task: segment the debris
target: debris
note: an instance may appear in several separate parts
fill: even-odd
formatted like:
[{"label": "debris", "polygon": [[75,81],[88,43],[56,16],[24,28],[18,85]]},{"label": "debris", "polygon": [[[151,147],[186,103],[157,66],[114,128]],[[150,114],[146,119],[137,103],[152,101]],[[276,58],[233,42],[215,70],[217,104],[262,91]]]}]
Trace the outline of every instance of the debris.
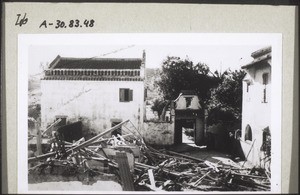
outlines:
[{"label": "debris", "polygon": [[130,170],[126,153],[124,152],[117,152],[116,155],[116,161],[117,161],[120,174],[121,180],[123,184],[123,190],[126,191],[134,191],[133,180]]},{"label": "debris", "polygon": [[58,119],[54,122],[48,127],[47,128],[45,131],[43,131],[42,135],[48,134],[47,133],[52,131],[54,126],[55,126],[61,122],[63,120],[59,118],[60,119]]},{"label": "debris", "polygon": [[[252,144],[250,149],[246,157],[246,160],[247,160],[250,153],[253,147],[256,140],[257,139],[255,139]],[[243,165],[242,166],[243,168],[246,161],[244,161]]]},{"label": "debris", "polygon": [[[194,190],[201,191],[265,191],[270,190],[270,173],[256,168],[248,169],[237,166],[222,164],[220,160],[216,163],[168,150],[158,150],[146,144],[136,128],[130,129],[125,125],[131,121],[127,120],[87,140],[82,137],[80,139],[70,142],[60,138],[52,139],[51,149],[48,153],[28,158],[29,168],[28,170],[30,174],[51,174],[67,176],[75,176],[80,179],[85,183],[91,183],[97,176],[114,175],[122,185],[124,191],[190,191]],[[121,135],[119,134],[109,137],[110,133],[116,129],[125,127],[121,131],[128,134]]]},{"label": "debris", "polygon": [[201,162],[204,162],[204,160],[190,156],[178,153],[171,151],[167,151],[167,153],[172,154],[183,157],[189,159]]}]

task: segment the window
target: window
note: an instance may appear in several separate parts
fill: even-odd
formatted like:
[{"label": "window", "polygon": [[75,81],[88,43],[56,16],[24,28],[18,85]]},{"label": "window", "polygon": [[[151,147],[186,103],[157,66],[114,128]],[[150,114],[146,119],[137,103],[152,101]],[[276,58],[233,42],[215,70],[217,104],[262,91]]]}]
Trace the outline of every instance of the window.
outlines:
[{"label": "window", "polygon": [[246,91],[249,92],[250,84],[250,83],[245,84],[247,85]]},{"label": "window", "polygon": [[186,103],[186,108],[189,108],[191,106],[191,102],[193,97],[185,97]]},{"label": "window", "polygon": [[269,74],[268,73],[264,73],[262,76],[263,80],[263,101],[261,102],[266,103],[267,103],[267,87]]},{"label": "window", "polygon": [[119,98],[120,102],[126,102],[133,101],[133,90],[131,90],[127,88],[120,88],[119,91]]},{"label": "window", "polygon": [[263,79],[263,84],[266,85],[268,84],[268,73],[265,73],[262,75]]},{"label": "window", "polygon": [[245,133],[245,141],[250,140],[248,141],[252,141],[252,130],[249,124],[246,126]]}]

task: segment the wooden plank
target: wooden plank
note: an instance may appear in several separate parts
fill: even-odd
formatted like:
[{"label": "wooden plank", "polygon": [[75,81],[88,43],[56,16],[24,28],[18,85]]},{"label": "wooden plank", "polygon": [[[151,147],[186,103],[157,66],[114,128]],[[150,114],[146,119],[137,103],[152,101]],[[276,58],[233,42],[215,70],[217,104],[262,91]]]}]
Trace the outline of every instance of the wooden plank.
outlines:
[{"label": "wooden plank", "polygon": [[57,120],[48,127],[42,134],[42,136],[45,135],[50,129],[52,131],[53,130],[52,127],[53,127],[59,123],[59,121],[60,123],[62,119],[60,118]]},{"label": "wooden plank", "polygon": [[[139,167],[140,168],[147,169],[151,169],[156,170],[160,169],[159,167],[155,167],[150,165],[142,164],[144,163],[135,162],[135,165]],[[167,174],[169,174],[176,177],[179,177],[183,175],[187,175],[185,173],[181,173],[167,170],[163,169],[160,170]],[[190,176],[189,174],[188,176]]]},{"label": "wooden plank", "polygon": [[179,156],[192,160],[194,160],[200,162],[204,162],[204,160],[190,156],[186,155],[171,151],[165,151],[168,153]]},{"label": "wooden plank", "polygon": [[121,180],[123,184],[123,190],[126,191],[134,191],[133,180],[132,173],[131,175],[130,168],[128,162],[127,156],[125,152],[117,152],[116,155],[116,160],[118,164]]},{"label": "wooden plank", "polygon": [[155,182],[154,178],[153,171],[152,169],[148,169],[148,174],[150,182],[151,188],[154,188],[152,189],[156,188]]},{"label": "wooden plank", "polygon": [[51,153],[44,154],[39,156],[28,158],[28,163],[35,161],[44,159],[55,155],[57,153],[55,152],[49,152]]}]

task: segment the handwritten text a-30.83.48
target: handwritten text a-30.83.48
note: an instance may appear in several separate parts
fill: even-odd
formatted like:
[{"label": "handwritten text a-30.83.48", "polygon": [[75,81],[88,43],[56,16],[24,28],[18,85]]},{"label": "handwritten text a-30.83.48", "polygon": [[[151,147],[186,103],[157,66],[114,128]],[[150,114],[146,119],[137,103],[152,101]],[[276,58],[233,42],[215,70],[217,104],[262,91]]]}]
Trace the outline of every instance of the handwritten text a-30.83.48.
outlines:
[{"label": "handwritten text a-30.83.48", "polygon": [[55,25],[53,22],[47,22],[47,20],[45,20],[40,24],[39,28],[45,28],[52,27],[52,26],[57,29],[60,28],[81,28],[85,27],[86,28],[90,27],[94,27],[95,23],[96,22],[92,19],[88,20],[86,19],[82,21],[78,19],[74,19],[76,20],[71,20],[64,22],[66,21],[60,20],[56,20],[56,21]]}]

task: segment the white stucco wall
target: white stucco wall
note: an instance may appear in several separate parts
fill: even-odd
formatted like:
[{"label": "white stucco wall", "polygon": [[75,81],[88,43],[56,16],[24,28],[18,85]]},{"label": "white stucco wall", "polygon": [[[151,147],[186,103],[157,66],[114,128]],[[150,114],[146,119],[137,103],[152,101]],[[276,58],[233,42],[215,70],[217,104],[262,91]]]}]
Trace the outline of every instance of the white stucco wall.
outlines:
[{"label": "white stucco wall", "polygon": [[144,124],[144,128],[141,132],[145,142],[149,144],[160,145],[170,145],[174,144],[174,121],[173,123],[163,122],[145,122]]},{"label": "white stucco wall", "polygon": [[[137,128],[141,128],[143,123],[144,105],[144,86],[143,81],[97,81],[51,80],[41,80],[41,87],[42,94],[41,101],[41,112],[42,128],[44,128],[50,123],[54,121],[56,115],[66,115],[69,122],[75,122],[81,117],[84,119],[82,123],[93,131],[100,132],[111,127],[111,119],[120,119],[123,121],[130,119]],[[133,92],[133,101],[127,102],[119,102],[119,88],[130,88]]]},{"label": "white stucco wall", "polygon": [[[177,110],[192,109],[201,109],[201,106],[200,105],[198,96],[194,95],[181,95],[176,101],[175,99],[176,104],[176,108]],[[191,103],[189,106],[188,108],[186,104],[187,103],[186,100],[187,96],[188,98],[192,98]]]},{"label": "white stucco wall", "polygon": [[[270,96],[271,92],[271,66],[262,66],[258,65],[246,70],[248,75],[247,76],[252,80],[252,84],[249,86],[249,90],[247,93],[247,86],[246,82],[243,82],[243,97],[242,120],[242,128],[241,145],[243,149],[245,156],[247,155],[255,139],[255,142],[251,151],[247,159],[255,165],[260,165],[260,148],[262,144],[262,133],[264,128],[271,125],[271,100]],[[268,82],[266,86],[266,97],[267,103],[263,103],[263,91],[264,87],[263,82],[263,73],[269,73]],[[245,141],[245,130],[248,123],[252,130],[252,141]]]}]

